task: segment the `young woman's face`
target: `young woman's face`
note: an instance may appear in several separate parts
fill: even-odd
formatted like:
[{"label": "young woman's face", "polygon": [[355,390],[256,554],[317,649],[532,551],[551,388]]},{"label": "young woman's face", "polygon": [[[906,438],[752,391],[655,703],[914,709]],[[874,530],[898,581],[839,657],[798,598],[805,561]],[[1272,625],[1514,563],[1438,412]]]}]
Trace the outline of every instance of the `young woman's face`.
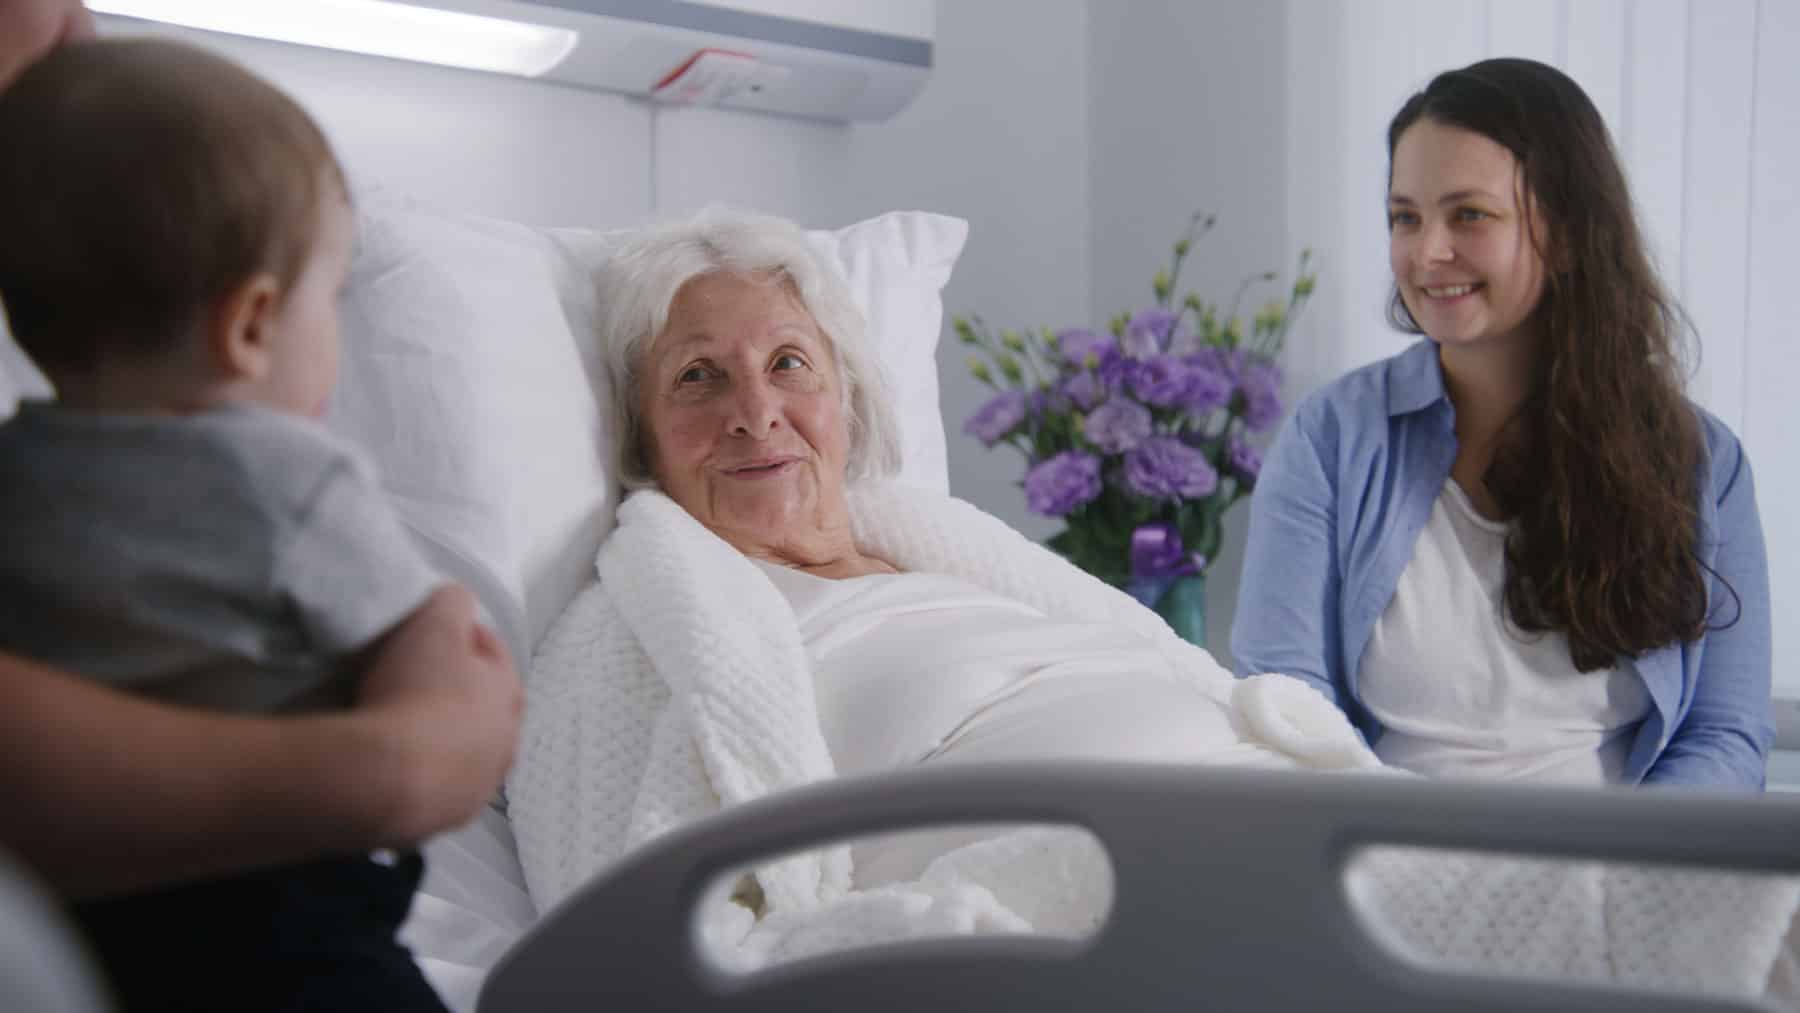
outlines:
[{"label": "young woman's face", "polygon": [[1390,262],[1396,285],[1413,318],[1430,338],[1446,347],[1501,343],[1532,338],[1533,314],[1543,297],[1547,269],[1533,242],[1529,220],[1532,210],[1517,161],[1506,148],[1481,134],[1422,118],[1402,134],[1394,152],[1389,196]]}]

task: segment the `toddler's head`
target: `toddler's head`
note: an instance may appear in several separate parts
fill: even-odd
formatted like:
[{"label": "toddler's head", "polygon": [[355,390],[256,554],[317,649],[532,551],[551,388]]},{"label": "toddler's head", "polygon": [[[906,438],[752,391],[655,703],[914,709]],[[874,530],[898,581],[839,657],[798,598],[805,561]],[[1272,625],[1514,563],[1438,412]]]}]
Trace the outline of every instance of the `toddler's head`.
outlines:
[{"label": "toddler's head", "polygon": [[29,69],[0,99],[0,293],[14,337],[52,381],[63,401],[98,411],[185,411],[245,399],[303,415],[321,412],[336,376],[337,296],[352,254],[354,226],[344,176],[322,133],[302,109],[276,88],[224,58],[191,46],[156,40],[122,39],[67,45]]}]

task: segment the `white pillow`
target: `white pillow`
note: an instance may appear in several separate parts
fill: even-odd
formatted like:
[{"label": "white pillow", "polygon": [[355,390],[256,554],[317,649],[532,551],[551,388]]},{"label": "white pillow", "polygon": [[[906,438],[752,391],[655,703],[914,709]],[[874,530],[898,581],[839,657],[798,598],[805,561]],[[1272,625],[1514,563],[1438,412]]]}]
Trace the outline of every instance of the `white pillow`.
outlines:
[{"label": "white pillow", "polygon": [[858,307],[862,310],[890,381],[900,434],[903,465],[899,479],[949,493],[946,441],[939,398],[936,350],[942,324],[942,293],[966,239],[968,224],[959,218],[915,212],[892,212],[834,231],[813,231],[808,234],[820,250],[841,267]]},{"label": "white pillow", "polygon": [[[371,453],[400,511],[439,567],[474,588],[522,665],[549,624],[591,576],[594,553],[613,525],[619,490],[608,468],[613,455],[596,342],[594,270],[632,234],[627,230],[541,229],[439,210],[388,191],[359,193],[360,244],[343,297],[343,368],[326,422]],[[944,432],[938,406],[935,351],[942,323],[941,292],[967,235],[963,220],[919,212],[895,212],[842,229],[809,234],[844,271],[890,375],[902,434],[904,480],[947,491]]]}]

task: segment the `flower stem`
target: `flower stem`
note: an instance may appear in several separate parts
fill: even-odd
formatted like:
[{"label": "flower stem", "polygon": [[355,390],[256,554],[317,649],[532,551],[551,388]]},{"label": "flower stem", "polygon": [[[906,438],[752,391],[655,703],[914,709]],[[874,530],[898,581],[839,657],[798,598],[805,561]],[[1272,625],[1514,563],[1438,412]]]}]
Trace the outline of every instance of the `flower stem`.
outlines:
[{"label": "flower stem", "polygon": [[1210,213],[1196,212],[1191,216],[1186,233],[1175,245],[1169,275],[1168,298],[1172,299],[1179,286],[1179,278],[1184,261],[1193,244],[1203,237],[1215,224],[1216,216]]}]

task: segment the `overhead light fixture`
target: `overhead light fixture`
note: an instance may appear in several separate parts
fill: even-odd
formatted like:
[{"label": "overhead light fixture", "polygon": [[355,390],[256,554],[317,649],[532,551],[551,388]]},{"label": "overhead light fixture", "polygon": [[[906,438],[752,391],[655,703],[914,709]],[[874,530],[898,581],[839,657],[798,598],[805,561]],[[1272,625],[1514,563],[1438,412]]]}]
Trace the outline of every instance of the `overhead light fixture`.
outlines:
[{"label": "overhead light fixture", "polygon": [[214,31],[535,78],[557,66],[574,48],[580,36],[575,30],[378,0],[86,0],[89,10]]}]

